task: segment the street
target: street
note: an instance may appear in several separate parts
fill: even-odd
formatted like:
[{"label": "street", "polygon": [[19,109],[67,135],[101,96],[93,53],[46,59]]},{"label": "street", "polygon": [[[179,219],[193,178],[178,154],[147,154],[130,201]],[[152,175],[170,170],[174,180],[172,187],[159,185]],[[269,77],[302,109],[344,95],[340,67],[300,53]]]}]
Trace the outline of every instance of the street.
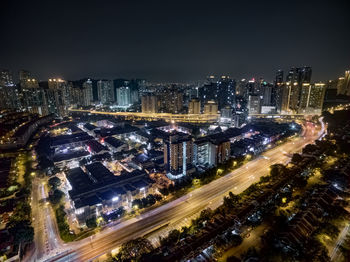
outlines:
[{"label": "street", "polygon": [[[295,138],[291,141],[267,151],[257,158],[249,162],[245,165],[235,170],[229,174],[201,187],[182,197],[139,216],[128,220],[110,228],[108,228],[89,238],[76,242],[65,244],[67,252],[61,252],[62,256],[51,257],[44,256],[45,261],[90,261],[110,251],[125,242],[131,239],[142,236],[165,224],[170,225],[162,230],[149,235],[150,240],[157,239],[160,235],[182,223],[186,219],[200,213],[200,211],[208,207],[214,209],[222,203],[224,197],[230,190],[235,194],[242,192],[253,183],[259,181],[260,177],[264,176],[268,174],[270,165],[278,163],[285,163],[290,160],[290,155],[301,150],[305,145],[311,143],[318,138],[323,130],[318,133],[313,125],[307,125],[304,133],[304,137]],[[60,250],[64,250],[64,246],[59,245]],[[50,215],[45,218],[50,220]]]}]

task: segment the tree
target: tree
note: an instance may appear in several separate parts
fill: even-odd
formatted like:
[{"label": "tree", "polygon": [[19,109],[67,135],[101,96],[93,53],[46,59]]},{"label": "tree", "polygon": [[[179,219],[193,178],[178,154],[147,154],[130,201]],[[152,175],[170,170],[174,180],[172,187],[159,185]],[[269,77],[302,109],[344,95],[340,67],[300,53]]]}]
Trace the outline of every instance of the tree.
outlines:
[{"label": "tree", "polygon": [[286,169],[284,165],[280,164],[275,164],[270,167],[270,174],[272,178],[276,177],[286,171]]},{"label": "tree", "polygon": [[143,203],[140,199],[136,199],[132,201],[132,207],[144,208],[143,207]]},{"label": "tree", "polygon": [[151,243],[148,239],[141,237],[129,241],[123,244],[122,245],[119,252],[116,257],[118,260],[125,261],[131,261],[129,260],[137,261],[144,255],[151,252],[154,249]]},{"label": "tree", "polygon": [[57,189],[55,189],[51,195],[49,197],[50,202],[55,205],[59,204],[62,199],[64,195],[64,194],[61,190]]},{"label": "tree", "polygon": [[54,176],[52,177],[48,180],[48,184],[50,185],[53,190],[60,186],[61,185],[61,181],[58,177]]},{"label": "tree", "polygon": [[223,200],[223,203],[224,207],[228,208],[232,208],[234,207],[233,202],[230,198],[225,196]]},{"label": "tree", "polygon": [[237,203],[240,199],[240,197],[239,196],[234,194],[230,191],[229,194],[230,199],[235,203]]},{"label": "tree", "polygon": [[311,154],[315,152],[317,150],[317,146],[312,144],[309,144],[307,145],[303,148],[302,152],[306,154]]},{"label": "tree", "polygon": [[34,230],[31,224],[30,220],[23,220],[21,221],[17,221],[13,222],[9,225],[8,226],[10,232],[14,237],[15,243],[17,244],[21,243],[24,244],[28,244],[33,242],[34,236]]},{"label": "tree", "polygon": [[89,228],[96,228],[97,226],[96,219],[97,218],[93,217],[86,220],[86,226]]},{"label": "tree", "polygon": [[162,245],[175,244],[180,240],[181,233],[180,232],[180,231],[175,229],[175,230],[170,231],[167,237],[165,238],[161,238],[160,241]]},{"label": "tree", "polygon": [[294,155],[293,153],[292,159],[292,163],[297,164],[303,160],[302,156],[300,154],[296,153]]}]

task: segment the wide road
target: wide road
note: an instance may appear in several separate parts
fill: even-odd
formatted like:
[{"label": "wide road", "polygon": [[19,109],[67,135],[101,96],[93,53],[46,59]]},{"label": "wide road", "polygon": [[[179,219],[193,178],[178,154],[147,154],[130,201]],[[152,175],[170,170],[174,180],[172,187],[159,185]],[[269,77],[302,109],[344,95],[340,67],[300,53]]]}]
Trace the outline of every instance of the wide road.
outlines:
[{"label": "wide road", "polygon": [[[68,252],[63,255],[60,259],[53,258],[48,261],[90,261],[113,249],[128,240],[148,234],[160,226],[168,224],[175,225],[196,214],[208,207],[214,208],[222,203],[223,196],[227,195],[229,191],[237,194],[243,191],[253,183],[259,181],[260,177],[268,174],[270,165],[277,163],[285,163],[290,160],[290,155],[295,152],[299,152],[306,144],[313,143],[320,135],[323,130],[319,131],[311,124],[305,126],[303,137],[294,138],[293,140],[282,145],[271,149],[263,154],[259,157],[251,161],[227,175],[197,189],[182,197],[139,216],[121,223],[113,227],[106,229],[98,234],[86,239],[66,245]],[[157,237],[157,232],[150,237]]]},{"label": "wide road", "polygon": [[36,257],[38,259],[46,257],[51,257],[56,254],[63,251],[59,248],[63,244],[59,237],[58,230],[55,221],[55,216],[51,207],[48,201],[48,193],[45,184],[48,181],[45,179],[39,179],[37,176],[33,181],[32,199],[31,204],[32,208],[33,226],[35,231]]}]

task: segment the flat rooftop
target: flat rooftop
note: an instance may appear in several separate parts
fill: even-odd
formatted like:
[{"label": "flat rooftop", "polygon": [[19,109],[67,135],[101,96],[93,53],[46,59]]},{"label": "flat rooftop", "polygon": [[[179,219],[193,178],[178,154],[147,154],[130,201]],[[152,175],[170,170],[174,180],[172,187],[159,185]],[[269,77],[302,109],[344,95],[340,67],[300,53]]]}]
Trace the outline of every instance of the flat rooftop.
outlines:
[{"label": "flat rooftop", "polygon": [[115,148],[117,148],[123,145],[124,143],[121,141],[112,136],[108,136],[110,137],[106,137],[104,140],[105,143],[107,143]]},{"label": "flat rooftop", "polygon": [[89,147],[89,149],[95,153],[98,153],[104,150],[108,151],[108,148],[107,148],[98,142],[99,141],[93,140],[89,140],[84,143]]},{"label": "flat rooftop", "polygon": [[115,177],[113,173],[108,170],[102,163],[98,162],[95,162],[91,164],[85,166],[88,171],[96,182],[97,183],[102,183],[114,180]]},{"label": "flat rooftop", "polygon": [[62,135],[54,137],[51,137],[51,146],[58,146],[67,144],[72,143],[84,141],[93,139],[93,137],[84,132],[81,132],[77,133],[69,135]]}]

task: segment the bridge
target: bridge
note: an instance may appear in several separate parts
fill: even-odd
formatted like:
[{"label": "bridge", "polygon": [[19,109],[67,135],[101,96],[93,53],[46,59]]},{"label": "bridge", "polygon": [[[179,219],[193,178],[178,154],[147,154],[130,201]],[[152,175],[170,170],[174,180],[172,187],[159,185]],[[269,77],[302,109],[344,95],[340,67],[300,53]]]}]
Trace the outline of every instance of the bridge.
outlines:
[{"label": "bridge", "polygon": [[213,123],[217,122],[219,118],[219,114],[183,114],[161,113],[152,113],[130,112],[110,112],[90,110],[74,109],[68,109],[72,113],[92,114],[109,115],[118,117],[122,117],[126,120],[144,120],[149,121],[164,120],[168,122],[178,122],[199,123]]},{"label": "bridge", "polygon": [[311,118],[312,116],[313,115],[305,114],[249,114],[249,117],[252,119],[257,119],[262,118],[267,119],[265,118],[276,119],[293,120],[301,120],[307,118]]}]

